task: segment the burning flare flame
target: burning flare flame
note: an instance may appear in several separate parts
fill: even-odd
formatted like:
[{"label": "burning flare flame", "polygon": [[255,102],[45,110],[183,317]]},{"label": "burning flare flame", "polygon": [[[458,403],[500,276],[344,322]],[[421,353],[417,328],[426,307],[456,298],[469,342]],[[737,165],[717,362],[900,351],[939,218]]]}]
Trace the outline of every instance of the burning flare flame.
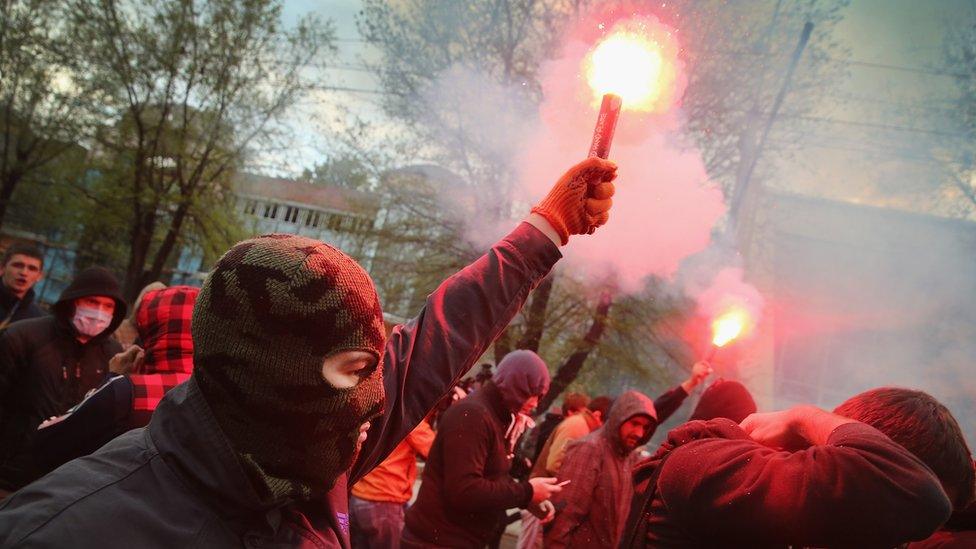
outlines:
[{"label": "burning flare flame", "polygon": [[743,309],[737,308],[733,308],[714,319],[712,323],[713,336],[712,340],[713,346],[722,347],[733,340],[740,336],[750,322],[750,317],[748,312]]},{"label": "burning flare flame", "polygon": [[662,112],[668,109],[673,101],[673,90],[677,74],[676,59],[676,47],[668,34],[663,34],[660,29],[650,29],[642,22],[624,22],[616,25],[595,47],[584,60],[584,72],[588,83],[594,94],[593,103],[598,107],[604,94],[611,93],[621,96],[625,109],[644,112]]}]

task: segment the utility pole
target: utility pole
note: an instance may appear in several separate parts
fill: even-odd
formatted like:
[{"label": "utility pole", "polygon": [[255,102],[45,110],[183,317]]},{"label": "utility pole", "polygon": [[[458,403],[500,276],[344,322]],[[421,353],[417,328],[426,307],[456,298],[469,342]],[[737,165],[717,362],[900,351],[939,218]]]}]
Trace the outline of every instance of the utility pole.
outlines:
[{"label": "utility pole", "polygon": [[757,140],[750,139],[742,145],[743,152],[729,208],[730,231],[738,232],[740,245],[747,243],[751,232],[752,219],[750,215],[746,220],[741,219],[743,204],[746,202],[754,170],[785,97],[789,90],[796,67],[808,42],[813,29],[813,23],[808,21],[804,26],[787,68],[782,85],[774,100],[772,107],[766,119],[762,132]]}]

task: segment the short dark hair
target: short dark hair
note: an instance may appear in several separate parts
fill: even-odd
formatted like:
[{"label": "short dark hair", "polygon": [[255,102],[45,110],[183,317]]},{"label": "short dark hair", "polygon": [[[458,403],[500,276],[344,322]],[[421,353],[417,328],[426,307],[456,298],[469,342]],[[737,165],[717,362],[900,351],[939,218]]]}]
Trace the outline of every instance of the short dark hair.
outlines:
[{"label": "short dark hair", "polygon": [[44,256],[40,249],[35,245],[24,243],[15,243],[10,246],[4,251],[2,259],[2,264],[4,268],[15,255],[23,255],[34,258],[39,260],[41,264],[41,268],[43,268]]},{"label": "short dark hair", "polygon": [[613,399],[605,395],[601,395],[592,399],[589,403],[587,407],[591,412],[600,412],[603,418],[605,419],[608,411],[613,403]]},{"label": "short dark hair", "polygon": [[973,500],[976,487],[976,475],[971,454],[956,419],[946,407],[931,396],[921,391],[891,387],[883,387],[864,392],[847,400],[834,410],[836,414],[863,422],[877,429],[902,446],[931,468],[939,479],[957,511],[966,508]]},{"label": "short dark hair", "polygon": [[572,412],[578,412],[586,408],[590,400],[588,396],[582,393],[573,392],[566,395],[563,400],[562,409],[563,415],[566,415]]}]

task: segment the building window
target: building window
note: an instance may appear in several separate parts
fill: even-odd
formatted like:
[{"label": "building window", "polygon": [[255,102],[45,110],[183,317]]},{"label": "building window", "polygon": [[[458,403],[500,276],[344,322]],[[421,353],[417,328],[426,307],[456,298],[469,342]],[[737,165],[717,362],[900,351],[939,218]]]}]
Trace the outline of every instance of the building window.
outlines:
[{"label": "building window", "polygon": [[309,210],[306,220],[305,225],[317,228],[320,222],[320,214],[321,213]]},{"label": "building window", "polygon": [[334,214],[329,217],[328,226],[329,230],[338,231],[342,228],[342,216]]},{"label": "building window", "polygon": [[263,217],[272,219],[276,219],[278,208],[278,204],[268,204],[265,205]]},{"label": "building window", "polygon": [[285,221],[292,223],[297,223],[299,212],[299,208],[290,206],[288,206],[286,210],[285,217]]},{"label": "building window", "polygon": [[257,200],[247,200],[245,204],[244,213],[250,215],[255,214],[257,209]]}]

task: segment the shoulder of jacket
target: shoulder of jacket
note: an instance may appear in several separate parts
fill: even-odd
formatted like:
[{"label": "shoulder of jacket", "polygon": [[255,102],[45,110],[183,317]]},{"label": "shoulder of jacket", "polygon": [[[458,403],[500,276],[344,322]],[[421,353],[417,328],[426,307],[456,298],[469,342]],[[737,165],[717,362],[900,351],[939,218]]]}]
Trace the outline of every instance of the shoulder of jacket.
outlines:
[{"label": "shoulder of jacket", "polygon": [[10,342],[15,342],[21,345],[28,344],[26,345],[37,346],[46,344],[54,340],[57,336],[55,322],[56,324],[56,318],[49,316],[26,319],[18,321],[12,324],[4,331],[0,340]]},{"label": "shoulder of jacket", "polygon": [[[155,459],[159,457],[158,450],[149,442],[141,439],[138,444],[133,444],[126,455],[130,462],[122,464],[99,455],[102,451],[73,461],[13,495],[8,503],[12,505],[19,503],[15,498],[19,495],[27,499],[25,504],[15,507],[2,509],[8,513],[7,519],[16,525],[6,534],[14,534],[4,540],[12,546],[28,544],[33,539],[40,540],[52,536],[56,542],[59,534],[48,534],[56,520],[68,522],[67,514],[89,506],[80,516],[91,516],[93,523],[104,520],[100,513],[112,506],[105,501],[116,502],[116,490],[128,491],[117,486],[121,483],[129,481],[141,474],[148,474]],[[140,434],[131,432],[118,437],[116,441],[128,437],[141,438]],[[73,527],[85,527],[72,522]]]}]

